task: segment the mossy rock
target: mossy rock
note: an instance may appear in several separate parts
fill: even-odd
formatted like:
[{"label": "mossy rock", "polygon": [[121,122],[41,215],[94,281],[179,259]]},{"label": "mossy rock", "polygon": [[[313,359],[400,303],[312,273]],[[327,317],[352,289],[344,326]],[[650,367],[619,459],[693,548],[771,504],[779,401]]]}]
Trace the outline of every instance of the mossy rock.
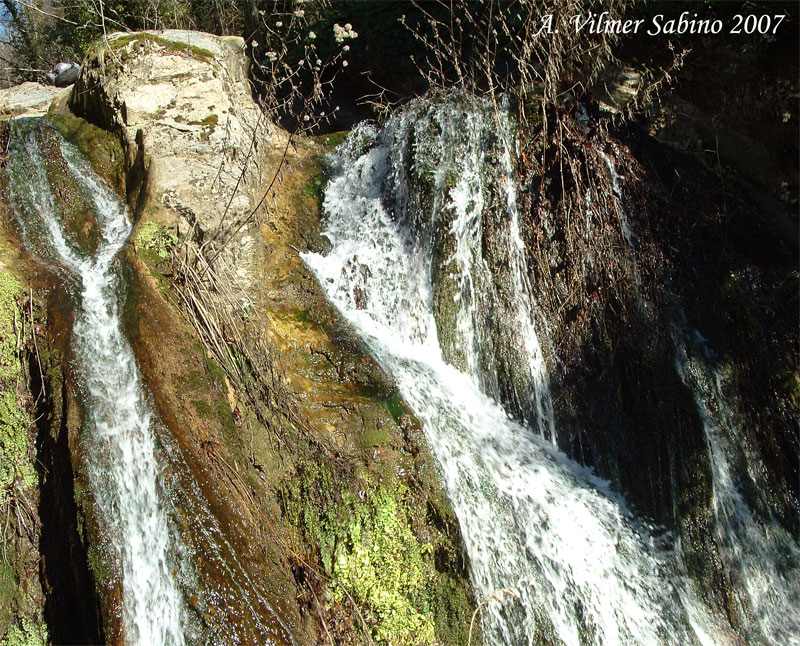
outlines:
[{"label": "mossy rock", "polygon": [[[123,62],[128,58],[136,55],[136,50],[149,44],[164,47],[173,52],[193,57],[204,62],[211,62],[214,58],[214,54],[209,50],[182,42],[170,40],[152,33],[140,32],[132,34],[122,35],[109,39],[107,42],[111,52],[120,55]],[[106,46],[106,41],[100,39],[89,50],[97,52],[102,51]],[[128,52],[127,56],[123,54],[124,49]]]},{"label": "mossy rock", "polygon": [[125,186],[124,152],[119,138],[115,135],[76,116],[65,109],[61,109],[54,104],[45,118],[63,137],[75,145],[88,160],[93,170],[102,177],[121,194],[124,194]]},{"label": "mossy rock", "polygon": [[2,646],[44,646],[49,643],[47,630],[45,624],[38,624],[28,619],[23,619],[19,624],[15,624],[11,626],[2,639]]},{"label": "mossy rock", "polygon": [[21,333],[23,317],[17,302],[22,294],[22,286],[6,272],[0,272],[0,388],[0,481],[0,504],[5,501],[11,486],[16,480],[21,479],[23,488],[35,484],[36,479],[31,462],[28,458],[31,442],[28,432],[31,421],[29,414],[19,404],[18,391],[23,377],[19,354],[19,334]]},{"label": "mossy rock", "polygon": [[466,643],[466,628],[474,606],[469,587],[450,572],[437,570],[437,553],[448,550],[447,539],[433,530],[430,518],[419,518],[419,502],[405,483],[393,477],[376,477],[363,468],[353,473],[341,473],[328,461],[318,455],[315,459],[301,460],[294,475],[284,483],[280,496],[286,516],[315,552],[328,576],[327,603],[346,609],[351,602],[356,604],[376,643],[403,646],[444,643]]}]

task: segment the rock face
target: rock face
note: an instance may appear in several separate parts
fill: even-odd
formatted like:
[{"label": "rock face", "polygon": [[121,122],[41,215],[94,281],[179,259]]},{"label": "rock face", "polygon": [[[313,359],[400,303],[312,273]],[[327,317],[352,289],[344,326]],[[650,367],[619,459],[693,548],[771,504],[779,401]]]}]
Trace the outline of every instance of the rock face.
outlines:
[{"label": "rock face", "polygon": [[[141,162],[146,159],[147,182],[144,188],[148,202],[164,211],[162,221],[177,221],[180,234],[191,229],[193,238],[210,250],[220,246],[252,212],[261,174],[257,164],[247,160],[269,139],[269,131],[250,95],[243,39],[235,37],[218,37],[198,32],[170,31],[109,35],[107,47],[100,43],[87,57],[69,103],[73,112],[122,136],[132,164],[138,154]],[[253,223],[241,227],[221,256],[222,262],[240,283],[252,281],[255,256]],[[207,240],[213,231],[219,232],[216,240]]]},{"label": "rock face", "polygon": [[57,96],[68,94],[68,90],[32,82],[27,82],[20,85],[0,90],[0,115],[12,117],[24,117],[43,116]]}]

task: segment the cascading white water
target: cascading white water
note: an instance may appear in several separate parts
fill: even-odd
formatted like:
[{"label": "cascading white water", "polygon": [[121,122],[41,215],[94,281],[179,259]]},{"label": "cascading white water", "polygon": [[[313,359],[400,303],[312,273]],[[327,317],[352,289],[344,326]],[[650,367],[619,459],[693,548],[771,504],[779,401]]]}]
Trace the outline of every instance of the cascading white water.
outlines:
[{"label": "cascading white water", "polygon": [[[336,154],[324,202],[330,253],[303,256],[334,304],[360,332],[381,364],[394,376],[400,391],[423,423],[425,434],[442,471],[446,490],[460,521],[472,578],[481,598],[505,589],[500,601],[490,603],[484,621],[485,644],[506,644],[713,644],[714,623],[691,593],[663,541],[656,540],[653,529],[637,521],[607,483],[554,449],[549,441],[516,422],[495,400],[485,394],[481,374],[464,374],[443,360],[433,312],[430,247],[420,243],[413,189],[401,179],[399,165],[408,161],[408,133],[415,118],[412,110],[392,118],[380,132],[368,127],[358,127]],[[433,209],[454,209],[453,225],[458,241],[449,263],[460,276],[458,296],[467,315],[458,324],[468,321],[482,305],[474,299],[475,252],[480,224],[484,157],[479,140],[473,143],[448,153],[459,155],[460,173],[450,190],[435,195]],[[447,128],[460,131],[469,139],[480,129],[470,126],[485,115],[486,106],[473,106],[465,113],[446,104],[437,106],[440,138],[414,138],[416,148],[443,149]],[[507,198],[503,207],[514,222],[516,189],[510,181],[510,160],[499,164]],[[544,412],[550,407],[545,367],[523,355],[519,358],[545,374],[537,382]],[[531,348],[538,347],[533,326],[519,319]],[[527,298],[521,264],[518,298]],[[512,224],[510,240],[519,245],[518,224]]]},{"label": "cascading white water", "polygon": [[132,224],[116,195],[94,174],[74,147],[61,139],[61,153],[72,176],[92,205],[101,238],[96,253],[87,256],[65,233],[48,178],[35,129],[14,126],[9,149],[9,183],[11,203],[29,248],[38,248],[61,274],[77,286],[79,306],[72,336],[79,374],[85,393],[86,419],[83,437],[93,493],[121,562],[125,636],[127,643],[149,645],[183,644],[183,601],[171,571],[176,539],[170,530],[159,480],[159,466],[150,410],[143,393],[138,369],[131,349],[122,332],[117,303],[118,282],[113,260],[128,238]]},{"label": "cascading white water", "polygon": [[527,362],[532,380],[532,387],[526,397],[535,408],[537,425],[542,437],[549,437],[555,446],[557,442],[556,429],[550,392],[549,378],[543,354],[533,320],[535,309],[528,277],[524,243],[521,236],[516,178],[514,173],[512,155],[512,141],[514,141],[509,121],[503,114],[495,114],[495,118],[499,125],[499,131],[502,142],[502,152],[500,156],[501,172],[505,209],[509,222],[508,231],[510,260],[514,298],[516,305],[516,318],[520,327]]},{"label": "cascading white water", "polygon": [[[536,330],[535,307],[527,277],[512,156],[516,146],[511,121],[488,110],[472,110],[460,102],[447,101],[433,107],[420,102],[411,107],[408,114],[395,120],[392,132],[383,134],[392,139],[383,194],[390,200],[393,217],[404,224],[407,235],[404,244],[422,268],[431,269],[432,257],[445,252],[446,257],[439,260],[437,269],[446,282],[453,282],[452,294],[441,298],[439,305],[448,310],[441,300],[452,299],[455,312],[451,349],[461,366],[476,379],[483,391],[493,398],[513,404],[516,415],[538,429],[541,436],[556,442],[548,374]],[[493,321],[503,327],[502,349],[498,349],[497,336],[489,329]],[[487,209],[500,215],[491,217],[492,240],[485,240]],[[505,379],[498,376],[498,362],[505,362]],[[358,142],[369,136],[365,130],[353,140]],[[418,187],[424,184],[427,197],[420,197]]]},{"label": "cascading white water", "polygon": [[705,432],[712,479],[712,501],[717,541],[726,573],[738,598],[740,621],[749,643],[777,646],[800,646],[800,544],[772,517],[760,518],[748,503],[742,491],[740,477],[749,477],[755,482],[754,474],[737,474],[730,456],[742,455],[746,469],[760,462],[758,458],[747,453],[739,420],[729,404],[731,399],[723,367],[712,367],[715,357],[700,333],[674,332],[677,353],[676,367],[684,382],[693,392]]},{"label": "cascading white water", "polygon": [[616,171],[616,165],[612,157],[607,153],[600,151],[598,152],[604,160],[606,164],[611,182],[616,210],[620,223],[621,230],[624,238],[629,247],[634,247],[634,236],[629,223],[622,200],[622,194],[619,181],[623,177]]}]

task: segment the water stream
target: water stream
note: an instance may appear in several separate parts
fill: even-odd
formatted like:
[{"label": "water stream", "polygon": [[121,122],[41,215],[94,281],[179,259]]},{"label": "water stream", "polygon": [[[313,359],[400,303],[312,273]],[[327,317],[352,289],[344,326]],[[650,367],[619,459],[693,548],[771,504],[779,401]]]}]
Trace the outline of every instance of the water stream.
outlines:
[{"label": "water stream", "polygon": [[65,231],[48,178],[36,129],[23,122],[16,125],[9,147],[8,175],[10,200],[28,248],[47,262],[69,283],[79,304],[73,332],[74,353],[84,394],[86,417],[83,436],[94,497],[108,529],[108,534],[121,563],[125,636],[128,644],[175,645],[184,643],[182,596],[172,573],[178,541],[170,529],[160,477],[161,468],[153,428],[152,412],[144,396],[139,373],[130,345],[122,332],[118,308],[118,280],[113,261],[130,234],[132,223],[115,193],[92,172],[75,147],[60,139],[61,155],[82,194],[91,203],[99,232],[99,244],[94,254],[85,253]]},{"label": "water stream", "polygon": [[[335,155],[324,202],[326,234],[332,244],[328,255],[306,254],[305,258],[334,304],[359,331],[422,422],[462,529],[472,577],[480,598],[496,595],[484,615],[485,644],[702,644],[725,643],[717,625],[693,593],[671,548],[670,537],[637,519],[605,481],[556,450],[547,377],[533,319],[535,308],[523,275],[523,250],[518,240],[513,179],[503,152],[508,145],[492,148],[486,133],[496,129],[486,106],[466,110],[446,104],[435,108],[437,128],[428,129],[414,107],[392,118],[380,131],[367,126],[357,129]],[[516,421],[487,376],[487,367],[475,359],[461,363],[459,370],[444,359],[436,320],[430,216],[452,215],[449,226],[457,242],[442,261],[456,277],[457,326],[469,356],[487,316],[478,284],[486,263],[480,258],[480,220],[491,183],[496,187],[507,228],[507,287],[519,309],[508,320],[526,338],[516,345],[519,361],[531,372],[536,415],[526,424]],[[420,151],[434,151],[446,161],[432,173],[433,198],[423,196],[401,168],[413,158],[420,164]],[[487,177],[486,168],[494,168],[495,178]]]},{"label": "water stream", "polygon": [[[740,418],[729,403],[736,398],[731,395],[725,368],[699,332],[676,329],[674,336],[677,350],[676,367],[684,382],[693,391],[705,433],[713,487],[712,501],[717,543],[726,575],[737,598],[738,619],[749,643],[777,646],[800,646],[800,545],[772,515],[757,486],[758,479],[750,470],[761,461],[748,450],[740,424]],[[745,481],[749,481],[749,488],[760,504],[756,509],[744,494]]]}]

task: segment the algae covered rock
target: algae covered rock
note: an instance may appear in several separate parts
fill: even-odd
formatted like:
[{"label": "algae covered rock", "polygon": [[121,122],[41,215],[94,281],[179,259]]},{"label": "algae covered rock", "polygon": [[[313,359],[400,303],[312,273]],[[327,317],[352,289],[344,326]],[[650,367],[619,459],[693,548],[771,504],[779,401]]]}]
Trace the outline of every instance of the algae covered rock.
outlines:
[{"label": "algae covered rock", "polygon": [[40,583],[35,575],[41,527],[38,515],[39,498],[37,489],[38,475],[35,469],[35,428],[32,415],[33,407],[23,366],[26,339],[23,335],[27,330],[20,305],[23,298],[22,285],[7,271],[0,269],[0,508],[6,511],[6,525],[3,535],[3,557],[0,563],[0,638],[3,644],[43,644],[47,642],[47,628],[43,614],[44,600]]}]

